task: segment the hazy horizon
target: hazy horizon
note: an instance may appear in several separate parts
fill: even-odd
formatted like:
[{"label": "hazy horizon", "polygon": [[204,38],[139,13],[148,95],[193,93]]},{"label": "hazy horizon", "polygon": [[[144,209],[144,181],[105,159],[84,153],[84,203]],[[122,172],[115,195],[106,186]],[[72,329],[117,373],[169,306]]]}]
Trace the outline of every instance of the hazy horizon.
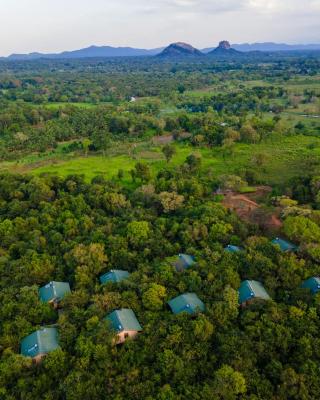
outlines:
[{"label": "hazy horizon", "polygon": [[52,1],[48,0],[0,0],[2,4],[1,14],[0,35],[7,39],[0,44],[0,56],[6,56],[13,53],[28,53],[33,52],[54,53],[88,47],[92,45],[100,46],[107,45],[117,47],[131,47],[148,49],[162,47],[177,41],[188,42],[198,48],[214,47],[220,40],[226,39],[233,43],[271,42],[293,44],[311,44],[320,42],[320,0],[314,0],[227,0],[222,2],[215,0],[153,0],[151,4],[146,0],[108,0],[108,4],[102,0],[69,0],[67,4],[61,0]]}]

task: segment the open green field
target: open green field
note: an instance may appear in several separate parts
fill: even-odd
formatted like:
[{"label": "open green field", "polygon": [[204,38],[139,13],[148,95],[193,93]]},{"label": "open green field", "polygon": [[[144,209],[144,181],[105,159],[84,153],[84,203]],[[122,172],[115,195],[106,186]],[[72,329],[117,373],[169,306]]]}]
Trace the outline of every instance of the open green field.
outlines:
[{"label": "open green field", "polygon": [[[320,139],[306,136],[291,136],[293,137],[274,138],[265,143],[255,144],[236,144],[232,154],[224,155],[222,148],[197,148],[186,145],[176,144],[177,153],[168,165],[171,169],[183,164],[187,156],[192,153],[200,153],[202,157],[202,168],[204,172],[210,172],[214,176],[220,176],[224,174],[241,174],[247,167],[254,166],[254,155],[263,154],[264,164],[259,167],[259,177],[264,184],[279,185],[285,184],[288,180],[304,171],[306,161],[313,157],[320,157]],[[109,179],[116,178],[119,169],[125,171],[123,182],[128,185],[131,181],[130,171],[139,160],[150,164],[153,174],[167,165],[160,148],[154,146],[150,143],[144,142],[130,155],[124,146],[118,151],[122,154],[113,153],[105,156],[92,154],[86,156],[78,154],[65,155],[59,152],[44,156],[33,155],[16,162],[7,162],[0,164],[0,171],[6,171],[28,173],[37,175],[44,174],[56,174],[62,177],[74,174],[83,174],[89,182],[96,175],[102,175]]]},{"label": "open green field", "polygon": [[66,102],[54,102],[50,103],[47,103],[42,106],[45,106],[47,108],[54,109],[58,109],[61,107],[72,106],[82,108],[93,108],[97,106],[97,104],[89,103],[78,103],[72,102],[74,103]]}]

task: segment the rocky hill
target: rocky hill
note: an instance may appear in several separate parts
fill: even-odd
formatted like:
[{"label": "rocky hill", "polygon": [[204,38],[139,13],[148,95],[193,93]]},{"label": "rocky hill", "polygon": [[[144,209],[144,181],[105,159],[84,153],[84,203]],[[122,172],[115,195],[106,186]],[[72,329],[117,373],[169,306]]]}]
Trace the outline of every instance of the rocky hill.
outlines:
[{"label": "rocky hill", "polygon": [[200,56],[204,54],[201,51],[186,43],[180,42],[176,42],[178,43],[173,43],[171,44],[162,51],[159,55],[161,57],[176,57],[195,56]]},{"label": "rocky hill", "polygon": [[232,48],[229,42],[225,40],[219,43],[218,47],[208,53],[209,55],[218,56],[240,56],[243,54],[242,53]]}]

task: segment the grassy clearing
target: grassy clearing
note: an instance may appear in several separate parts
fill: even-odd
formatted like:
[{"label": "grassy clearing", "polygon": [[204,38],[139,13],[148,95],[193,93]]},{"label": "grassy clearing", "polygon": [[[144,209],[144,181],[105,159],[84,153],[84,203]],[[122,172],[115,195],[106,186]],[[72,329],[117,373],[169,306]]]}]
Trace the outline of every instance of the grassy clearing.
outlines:
[{"label": "grassy clearing", "polygon": [[48,103],[41,105],[43,106],[50,109],[58,109],[62,107],[73,106],[73,107],[84,108],[88,109],[97,107],[98,106],[104,104],[102,103],[97,104],[89,103],[84,103],[66,102],[51,102],[53,103]]},{"label": "grassy clearing", "polygon": [[[35,107],[42,107],[54,110],[57,109],[67,107],[69,106],[88,109],[93,108],[107,104],[111,104],[109,103],[101,103],[93,104],[95,103],[75,102],[50,102],[37,104],[37,103],[30,102],[26,102],[24,103]],[[12,104],[14,104],[14,101],[12,101]]]},{"label": "grassy clearing", "polygon": [[[312,77],[296,78],[292,79],[285,83],[282,81],[275,78],[270,80],[250,80],[241,82],[241,86],[251,89],[255,87],[269,87],[267,86],[284,87],[291,94],[303,94],[304,90],[312,90],[319,94],[320,90],[320,75]],[[239,82],[230,82],[229,84],[225,83],[223,85],[219,84],[213,85],[199,89],[187,91],[184,94],[195,97],[203,97],[210,96],[219,92],[233,91],[239,89]]]},{"label": "grassy clearing", "polygon": [[[221,148],[195,148],[187,145],[175,144],[177,152],[167,167],[174,169],[185,162],[186,157],[192,153],[199,153],[202,157],[202,171],[216,177],[226,174],[241,174],[244,170],[253,165],[253,155],[261,153],[265,155],[265,163],[261,166],[256,166],[261,182],[272,185],[285,185],[291,177],[300,175],[303,170],[303,163],[311,157],[320,157],[320,139],[306,136],[295,136],[280,138],[271,138],[268,142],[257,144],[236,144],[233,153],[225,157]],[[40,157],[34,155],[17,162],[7,162],[0,164],[0,170],[13,172],[30,173],[37,175],[44,174],[56,174],[62,177],[74,174],[83,174],[88,181],[98,175],[102,175],[109,179],[116,178],[120,168],[124,171],[124,177],[122,182],[126,185],[130,185],[131,181],[130,170],[134,168],[137,161],[147,162],[150,166],[153,174],[167,165],[159,146],[155,146],[147,141],[138,145],[133,152],[128,151],[129,145],[122,144],[121,153],[112,153],[104,157],[100,155],[91,155],[87,156],[57,153]]]}]

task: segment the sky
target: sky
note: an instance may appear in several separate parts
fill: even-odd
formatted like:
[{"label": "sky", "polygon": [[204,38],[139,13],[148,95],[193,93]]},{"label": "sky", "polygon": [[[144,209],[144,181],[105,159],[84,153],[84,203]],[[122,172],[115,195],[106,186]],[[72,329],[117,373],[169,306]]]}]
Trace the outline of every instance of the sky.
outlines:
[{"label": "sky", "polygon": [[33,51],[46,52],[57,52],[77,49],[93,45],[129,46],[140,48],[156,48],[178,41],[188,42],[198,48],[213,47],[221,40],[228,40],[232,43],[255,42],[263,42],[268,41],[297,44],[310,43],[320,43],[320,0],[0,0],[0,57],[14,53],[28,53]]}]

